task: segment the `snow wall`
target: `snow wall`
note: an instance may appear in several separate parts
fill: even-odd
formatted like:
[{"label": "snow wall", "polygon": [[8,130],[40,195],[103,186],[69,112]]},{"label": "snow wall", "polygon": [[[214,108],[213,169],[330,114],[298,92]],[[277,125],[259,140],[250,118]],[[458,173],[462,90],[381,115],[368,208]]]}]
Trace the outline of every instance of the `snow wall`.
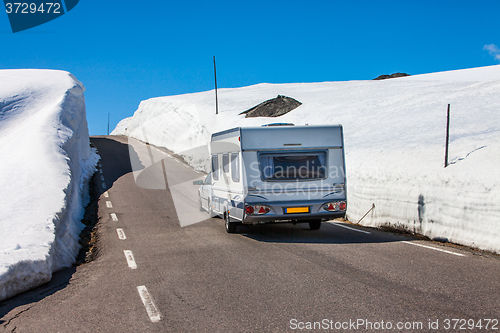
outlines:
[{"label": "snow wall", "polygon": [[[212,133],[239,126],[256,126],[276,122],[300,125],[344,124],[348,205],[347,217],[352,222],[357,222],[375,205],[361,223],[368,226],[390,225],[430,237],[500,253],[500,136],[500,66],[487,67],[421,75],[380,81],[360,81],[284,84],[262,84],[240,88],[219,90],[219,114],[215,115],[215,91],[156,98],[141,102],[134,116],[121,121],[112,134],[123,135],[169,149],[185,158],[195,169],[208,171],[208,143]],[[300,107],[278,118],[245,118],[239,113],[278,95],[286,95],[303,103]],[[450,165],[444,169],[444,152],[447,105],[451,103]]]},{"label": "snow wall", "polygon": [[50,281],[53,272],[72,265],[80,248],[79,235],[83,227],[81,221],[88,198],[88,181],[94,172],[99,158],[95,149],[90,149],[84,97],[84,85],[68,72],[47,70],[0,70],[0,155],[2,159],[0,166],[0,224],[2,228],[2,240],[0,246],[0,301]]}]

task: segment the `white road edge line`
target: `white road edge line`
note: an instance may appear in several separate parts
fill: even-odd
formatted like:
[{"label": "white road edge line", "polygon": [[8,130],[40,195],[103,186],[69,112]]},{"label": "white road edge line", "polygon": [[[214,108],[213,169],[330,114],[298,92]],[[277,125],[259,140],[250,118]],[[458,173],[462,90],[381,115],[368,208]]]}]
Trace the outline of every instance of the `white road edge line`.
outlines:
[{"label": "white road edge line", "polygon": [[157,148],[155,148],[157,152],[161,153],[162,154],[166,155],[166,153]]},{"label": "white road edge line", "polygon": [[110,215],[113,221],[116,222],[118,221],[117,215],[115,213],[111,213]]},{"label": "white road edge line", "polygon": [[119,239],[122,240],[126,240],[127,238],[125,234],[123,229],[119,228],[116,229]]},{"label": "white road edge line", "polygon": [[449,251],[441,249],[440,249],[433,247],[420,244],[407,241],[400,241],[403,243],[411,245],[419,246],[425,248],[434,250],[450,254],[458,256],[462,256],[465,257],[466,255]]},{"label": "white road edge line", "polygon": [[128,250],[124,250],[124,252],[128,265],[131,269],[137,269],[137,265],[134,258],[132,251]]},{"label": "white road edge line", "polygon": [[367,234],[371,234],[371,232],[366,231],[357,229],[350,227],[337,223],[333,222],[328,222],[331,224],[347,229],[358,232]]},{"label": "white road edge line", "polygon": [[113,208],[112,202],[110,201],[106,201],[106,204],[107,208]]},{"label": "white road edge line", "polygon": [[161,316],[159,311],[154,303],[152,298],[147,289],[145,286],[138,286],[137,289],[144,305],[151,322],[158,322],[161,320]]}]

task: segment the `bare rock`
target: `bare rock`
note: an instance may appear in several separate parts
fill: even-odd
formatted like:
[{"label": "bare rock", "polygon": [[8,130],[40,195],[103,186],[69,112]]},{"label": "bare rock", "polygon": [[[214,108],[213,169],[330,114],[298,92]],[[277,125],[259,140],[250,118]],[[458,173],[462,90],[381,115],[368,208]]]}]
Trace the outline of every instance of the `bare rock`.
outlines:
[{"label": "bare rock", "polygon": [[283,115],[289,112],[302,105],[302,103],[292,98],[282,95],[278,95],[277,97],[263,102],[258,105],[251,108],[239,114],[246,114],[245,118],[254,117],[278,117]]},{"label": "bare rock", "polygon": [[394,73],[390,75],[381,75],[374,79],[372,80],[381,80],[393,78],[409,76],[411,75],[405,73],[401,73],[397,72],[399,73]]}]

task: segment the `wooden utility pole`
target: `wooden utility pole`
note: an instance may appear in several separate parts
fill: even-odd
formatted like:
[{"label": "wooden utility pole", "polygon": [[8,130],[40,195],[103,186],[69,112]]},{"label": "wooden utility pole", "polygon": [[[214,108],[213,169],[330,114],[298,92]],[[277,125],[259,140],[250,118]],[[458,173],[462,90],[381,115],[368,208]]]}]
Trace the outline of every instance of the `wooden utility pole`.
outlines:
[{"label": "wooden utility pole", "polygon": [[216,114],[218,114],[218,103],[217,88],[217,84],[216,69],[216,65],[215,56],[213,56],[214,69],[215,85],[215,89],[216,105]]},{"label": "wooden utility pole", "polygon": [[445,156],[445,162],[444,167],[446,168],[448,165],[448,161],[449,143],[449,135],[450,117],[450,104],[448,104],[447,115],[447,120],[446,137]]}]

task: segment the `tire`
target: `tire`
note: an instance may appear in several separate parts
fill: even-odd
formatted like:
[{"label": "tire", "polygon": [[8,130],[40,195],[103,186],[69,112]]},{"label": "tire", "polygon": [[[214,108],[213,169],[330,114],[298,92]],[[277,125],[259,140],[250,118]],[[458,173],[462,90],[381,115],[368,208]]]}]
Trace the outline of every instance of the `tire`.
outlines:
[{"label": "tire", "polygon": [[215,216],[212,209],[211,201],[209,200],[207,200],[208,209],[208,213],[211,219],[212,218]]},{"label": "tire", "polygon": [[229,212],[227,212],[224,214],[225,228],[227,233],[235,233],[237,229],[237,223],[232,222],[228,221],[230,220],[229,216]]},{"label": "tire", "polygon": [[319,230],[321,226],[321,220],[314,220],[309,222],[309,226],[311,230]]},{"label": "tire", "polygon": [[199,209],[200,211],[204,211],[202,204],[202,200],[200,196],[199,197],[199,201],[198,206],[199,204]]}]

